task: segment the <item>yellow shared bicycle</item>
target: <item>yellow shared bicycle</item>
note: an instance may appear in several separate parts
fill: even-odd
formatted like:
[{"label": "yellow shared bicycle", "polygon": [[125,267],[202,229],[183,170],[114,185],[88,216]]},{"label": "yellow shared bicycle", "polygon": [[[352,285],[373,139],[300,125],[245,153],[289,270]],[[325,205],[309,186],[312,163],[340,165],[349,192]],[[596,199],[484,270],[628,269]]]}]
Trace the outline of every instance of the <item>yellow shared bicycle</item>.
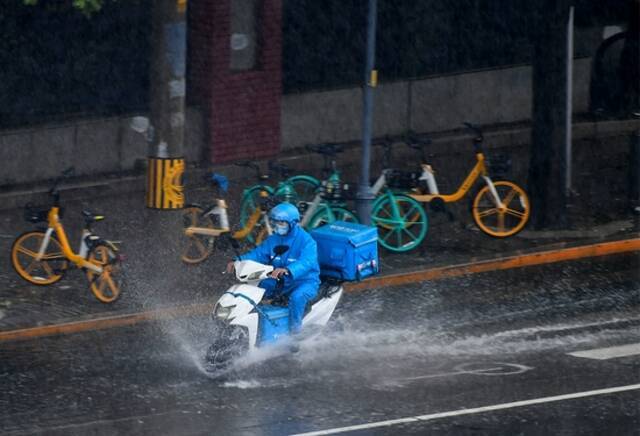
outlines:
[{"label": "yellow shared bicycle", "polygon": [[12,264],[17,273],[25,280],[36,285],[51,285],[62,279],[70,263],[85,271],[91,291],[100,302],[109,303],[117,300],[121,290],[121,257],[114,242],[103,239],[92,232],[91,225],[104,219],[103,215],[98,215],[86,210],[82,212],[85,224],[82,234],[79,251],[75,254],[70,245],[61,220],[63,213],[60,203],[58,185],[63,178],[73,174],[73,168],[64,171],[61,177],[57,178],[49,192],[53,199],[51,207],[37,208],[27,204],[25,211],[25,219],[35,224],[42,222],[48,222],[47,228],[28,231],[17,237],[13,244],[11,251]]},{"label": "yellow shared bicycle", "polygon": [[482,145],[483,141],[483,134],[479,127],[469,123],[464,123],[469,129],[473,130],[476,135],[473,141],[476,163],[456,192],[449,194],[440,194],[433,169],[426,161],[423,148],[430,141],[421,141],[414,137],[409,138],[408,145],[421,151],[422,155],[421,173],[419,177],[421,187],[414,189],[414,193],[409,196],[420,202],[429,203],[437,209],[443,209],[444,203],[456,202],[462,199],[467,194],[478,179],[482,179],[484,185],[475,193],[471,207],[471,211],[474,222],[481,231],[490,236],[498,238],[503,238],[513,236],[524,228],[530,216],[531,210],[531,205],[525,190],[513,182],[505,180],[494,180],[490,177]]},{"label": "yellow shared bicycle", "polygon": [[[257,202],[257,207],[252,211],[243,227],[236,231],[232,232],[230,227],[226,201],[222,198],[216,198],[213,204],[205,208],[195,204],[186,205],[183,214],[183,229],[184,235],[182,247],[182,261],[189,264],[196,264],[202,262],[210,256],[219,241],[223,244],[220,248],[226,248],[224,244],[235,246],[241,241],[259,244],[267,237],[273,233],[268,217],[268,212],[273,205],[274,199],[271,193],[262,185]],[[228,181],[226,177],[216,173],[206,176],[222,195],[228,191]]]}]

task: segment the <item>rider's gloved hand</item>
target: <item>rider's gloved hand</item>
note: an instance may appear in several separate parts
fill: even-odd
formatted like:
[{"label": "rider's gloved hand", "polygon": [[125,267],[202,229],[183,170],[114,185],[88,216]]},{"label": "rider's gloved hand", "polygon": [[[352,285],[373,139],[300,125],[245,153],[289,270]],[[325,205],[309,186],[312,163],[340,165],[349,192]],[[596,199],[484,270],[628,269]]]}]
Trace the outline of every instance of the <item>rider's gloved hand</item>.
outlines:
[{"label": "rider's gloved hand", "polygon": [[277,279],[289,274],[289,271],[285,268],[276,268],[270,273],[270,277]]},{"label": "rider's gloved hand", "polygon": [[229,273],[229,274],[234,272],[234,261],[229,261],[226,268],[226,272]]}]

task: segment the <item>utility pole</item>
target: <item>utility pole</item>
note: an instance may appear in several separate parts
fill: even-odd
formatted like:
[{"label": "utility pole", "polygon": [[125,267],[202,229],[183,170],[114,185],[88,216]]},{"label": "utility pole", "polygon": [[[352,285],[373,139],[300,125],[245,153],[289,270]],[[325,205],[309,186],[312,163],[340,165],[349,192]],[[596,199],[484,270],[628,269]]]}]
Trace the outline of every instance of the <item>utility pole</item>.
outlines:
[{"label": "utility pole", "polygon": [[567,23],[566,50],[566,98],[565,123],[565,156],[564,158],[566,163],[564,179],[565,192],[565,196],[570,202],[572,187],[572,139],[573,87],[573,69],[574,47],[574,6],[570,6]]},{"label": "utility pole", "polygon": [[183,150],[184,146],[185,103],[186,41],[186,14],[187,0],[157,0],[152,3],[152,52],[150,76],[150,107],[151,119],[148,136],[149,140],[149,159],[147,195],[147,207],[159,209],[178,209],[184,206],[182,179],[184,168]]},{"label": "utility pole", "polygon": [[527,187],[531,195],[532,205],[532,223],[537,228],[567,228],[569,224],[568,209],[568,151],[566,145],[570,137],[567,132],[567,124],[570,119],[568,100],[570,94],[567,87],[570,82],[567,76],[569,72],[567,65],[569,45],[567,41],[567,29],[570,22],[571,0],[539,0],[532,9],[535,14],[534,49],[532,64],[533,87],[532,136],[528,183]]},{"label": "utility pole", "polygon": [[364,77],[363,100],[363,122],[361,166],[361,172],[358,190],[356,197],[357,211],[360,222],[366,225],[371,225],[371,217],[372,201],[374,197],[370,184],[370,164],[372,129],[373,101],[373,88],[377,86],[377,72],[374,68],[375,58],[375,45],[376,29],[377,7],[377,0],[369,0],[367,26],[366,56]]}]

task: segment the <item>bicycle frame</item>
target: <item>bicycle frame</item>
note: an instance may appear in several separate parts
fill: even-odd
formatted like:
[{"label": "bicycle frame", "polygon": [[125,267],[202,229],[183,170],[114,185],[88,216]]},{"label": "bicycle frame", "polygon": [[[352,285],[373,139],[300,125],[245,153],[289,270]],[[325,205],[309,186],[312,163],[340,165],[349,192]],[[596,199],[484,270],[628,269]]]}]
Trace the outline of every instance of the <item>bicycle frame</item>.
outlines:
[{"label": "bicycle frame", "polygon": [[86,260],[89,249],[86,243],[86,238],[92,234],[88,229],[83,229],[81,240],[79,254],[74,253],[70,245],[62,224],[59,218],[59,207],[53,206],[48,213],[48,227],[41,246],[37,255],[36,260],[41,261],[47,248],[52,234],[55,232],[60,242],[65,257],[79,267],[89,269],[99,274],[104,271],[101,267]]},{"label": "bicycle frame", "polygon": [[[373,195],[377,197],[381,190],[386,186],[387,182],[386,174],[392,169],[384,169],[372,187],[372,191]],[[390,202],[394,218],[395,217],[399,217],[400,212],[395,201]],[[393,192],[390,189],[382,195],[385,196],[389,196],[393,198],[394,196]]]},{"label": "bicycle frame", "polygon": [[427,182],[427,186],[429,190],[430,194],[410,194],[411,197],[420,202],[429,202],[435,199],[440,199],[446,203],[460,201],[469,191],[478,178],[482,177],[487,184],[494,200],[498,207],[503,207],[500,199],[493,183],[488,175],[485,162],[485,158],[483,153],[476,153],[476,163],[465,179],[456,191],[451,194],[440,194],[438,190],[434,172],[431,166],[427,164],[422,164],[422,173],[419,179]]},{"label": "bicycle frame", "polygon": [[319,192],[314,198],[314,200],[310,203],[301,220],[300,224],[304,229],[308,225],[312,218],[316,213],[320,209],[324,209],[327,213],[327,215],[331,221],[335,221],[336,217],[333,212],[330,205]]},{"label": "bicycle frame", "polygon": [[321,184],[321,186],[315,195],[313,200],[308,205],[301,220],[300,224],[304,229],[309,223],[319,209],[324,209],[331,221],[335,221],[336,217],[331,208],[331,205],[335,205],[343,202],[338,202],[334,199],[327,199],[324,194],[333,194],[335,189],[340,189],[342,185],[339,171],[335,167],[335,161],[333,161],[331,165],[331,171],[328,177]]},{"label": "bicycle frame", "polygon": [[[230,232],[227,210],[227,205],[225,199],[218,199],[215,207],[210,208],[210,210],[204,213],[204,216],[219,216],[220,228],[214,229],[203,227],[196,227],[192,226],[188,227],[184,230],[187,236],[192,236],[196,234],[200,235],[217,237],[224,233]],[[243,239],[248,235],[261,218],[269,235],[272,231],[267,215],[263,212],[261,208],[256,208],[243,228],[235,232],[231,236],[235,239]]]}]

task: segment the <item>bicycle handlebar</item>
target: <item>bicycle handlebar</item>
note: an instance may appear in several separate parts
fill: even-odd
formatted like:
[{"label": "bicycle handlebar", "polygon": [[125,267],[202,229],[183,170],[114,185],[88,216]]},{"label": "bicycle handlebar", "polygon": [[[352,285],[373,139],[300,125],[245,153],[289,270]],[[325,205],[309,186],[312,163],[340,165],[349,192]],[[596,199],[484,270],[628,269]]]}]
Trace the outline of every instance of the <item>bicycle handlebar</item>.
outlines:
[{"label": "bicycle handlebar", "polygon": [[421,161],[424,165],[427,161],[425,153],[425,147],[431,144],[432,142],[431,138],[422,138],[417,135],[414,131],[410,130],[405,133],[404,137],[404,141],[407,146],[411,148],[420,152]]},{"label": "bicycle handlebar", "polygon": [[[268,162],[268,168],[270,173],[275,172],[279,173],[282,178],[288,178],[290,173],[290,169],[286,165],[278,163],[272,160]],[[256,171],[256,175],[259,180],[265,180],[269,176],[261,174],[261,170],[259,165],[251,161],[242,161],[234,164],[235,166],[251,168]]]},{"label": "bicycle handlebar", "polygon": [[247,167],[252,168],[259,171],[260,167],[256,164],[254,162],[248,161],[244,161],[242,162],[238,162],[233,165],[241,167]]},{"label": "bicycle handlebar", "polygon": [[70,177],[75,174],[75,167],[71,166],[62,171],[60,176],[55,179],[52,186],[49,191],[48,194],[54,198],[54,206],[59,206],[59,195],[58,186],[63,179]]},{"label": "bicycle handlebar", "polygon": [[474,149],[476,153],[482,152],[482,143],[484,139],[482,130],[481,130],[480,126],[472,124],[473,123],[467,122],[463,122],[464,125],[468,128],[473,131],[476,136],[473,141],[474,143]]},{"label": "bicycle handlebar", "polygon": [[280,177],[285,178],[285,179],[289,177],[290,171],[289,167],[283,164],[279,163],[275,161],[269,161],[268,164],[269,170],[275,172],[279,173]]},{"label": "bicycle handlebar", "polygon": [[255,170],[256,172],[256,176],[258,180],[262,180],[263,178],[260,171],[260,166],[257,164],[253,162],[249,161],[245,161],[241,162],[238,162],[234,164],[236,166],[250,168]]},{"label": "bicycle handlebar", "polygon": [[412,148],[417,149],[421,149],[425,146],[430,145],[432,142],[431,138],[422,138],[412,130],[408,130],[404,135],[404,141],[406,145]]},{"label": "bicycle handlebar", "polygon": [[320,154],[329,156],[333,156],[344,151],[344,146],[341,144],[324,143],[315,145],[310,144],[306,145],[306,149],[309,151]]},{"label": "bicycle handlebar", "polygon": [[383,167],[388,168],[391,163],[391,153],[393,144],[393,140],[390,136],[386,135],[386,136],[376,139],[372,141],[372,145],[378,145],[384,147]]}]

